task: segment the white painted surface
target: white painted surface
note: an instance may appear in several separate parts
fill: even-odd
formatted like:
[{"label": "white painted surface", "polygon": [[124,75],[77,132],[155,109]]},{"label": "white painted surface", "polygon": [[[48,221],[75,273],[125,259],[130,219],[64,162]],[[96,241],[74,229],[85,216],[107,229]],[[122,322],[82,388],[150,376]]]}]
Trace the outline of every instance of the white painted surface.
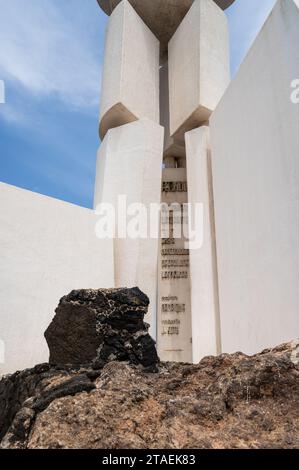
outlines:
[{"label": "white painted surface", "polygon": [[215,108],[223,94],[229,82],[229,39],[227,19],[223,11],[211,0],[195,0],[192,6],[175,33],[169,43],[169,82],[170,104],[170,134],[181,136],[186,132],[201,125],[208,120],[211,113]]},{"label": "white painted surface", "polygon": [[203,204],[203,243],[201,247],[190,250],[191,305],[192,317],[192,334],[193,362],[198,363],[204,356],[220,354],[220,328],[218,302],[216,258],[214,224],[213,199],[210,162],[210,132],[208,127],[202,126],[185,134],[186,146],[187,172],[188,184],[188,201],[192,206],[192,220],[194,225],[196,204]]},{"label": "white painted surface", "polygon": [[48,361],[49,353],[43,334],[52,319],[60,298],[74,289],[87,288],[113,287],[114,280],[113,265],[113,250],[112,241],[108,240],[101,241],[96,238],[94,229],[97,218],[92,211],[15,187],[0,183],[0,342],[5,350],[4,364],[0,364],[0,373],[6,373],[32,366],[39,363]]},{"label": "white painted surface", "polygon": [[[145,119],[110,130],[102,143],[98,153],[94,207],[101,203],[111,203],[116,209],[119,195],[125,195],[127,199],[127,204],[142,203],[148,208],[151,203],[159,204],[161,199],[161,185],[164,130],[160,125]],[[155,322],[156,314],[157,278],[158,239],[148,237],[143,239],[115,238],[114,247],[115,273],[115,287],[132,287],[137,286],[147,294],[150,299],[150,306],[146,321],[151,324],[151,336],[156,336],[156,327]],[[116,220],[116,230],[119,224]]]},{"label": "white painted surface", "polygon": [[108,129],[128,123],[141,118],[147,118],[159,123],[159,42],[135,11],[127,0],[123,0],[114,10],[109,20],[107,29],[103,70],[100,117],[100,129],[101,139],[105,136]]},{"label": "white painted surface", "polygon": [[280,0],[277,4],[220,104],[211,118],[211,138],[215,205],[222,344],[224,352],[243,351],[247,353],[255,353],[263,348],[272,346],[299,336],[299,109],[299,105],[291,104],[291,81],[299,76],[299,7],[291,0]]}]

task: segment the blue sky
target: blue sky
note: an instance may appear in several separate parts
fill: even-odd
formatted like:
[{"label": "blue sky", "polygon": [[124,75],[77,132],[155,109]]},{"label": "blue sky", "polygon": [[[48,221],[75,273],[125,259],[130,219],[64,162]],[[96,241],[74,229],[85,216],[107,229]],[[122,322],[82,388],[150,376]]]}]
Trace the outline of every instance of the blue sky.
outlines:
[{"label": "blue sky", "polygon": [[[0,28],[0,80],[5,81],[6,103],[0,105],[0,181],[11,184],[87,207],[92,207],[96,154],[99,145],[98,128],[101,70],[102,66],[105,30],[107,18],[98,6],[96,0],[0,0],[1,23]],[[276,0],[236,0],[234,5],[227,10],[231,37],[231,68],[234,75],[274,4]]]}]

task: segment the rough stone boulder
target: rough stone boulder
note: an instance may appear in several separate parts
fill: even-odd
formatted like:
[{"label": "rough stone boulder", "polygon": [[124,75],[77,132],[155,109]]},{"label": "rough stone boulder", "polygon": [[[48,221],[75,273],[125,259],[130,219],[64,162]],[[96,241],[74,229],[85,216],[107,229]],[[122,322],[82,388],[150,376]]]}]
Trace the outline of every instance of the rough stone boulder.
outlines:
[{"label": "rough stone boulder", "polygon": [[299,343],[293,342],[264,352],[251,358],[240,353],[205,358],[197,365],[173,363],[159,363],[157,373],[152,373],[141,367],[124,362],[111,362],[98,371],[88,367],[52,366],[48,363],[0,379],[0,448],[51,448],[157,449],[166,448],[299,448]]},{"label": "rough stone boulder", "polygon": [[61,299],[56,311],[56,315],[45,333],[50,352],[49,362],[53,364],[88,365],[96,369],[102,367],[110,361],[127,361],[133,364],[151,368],[155,367],[159,360],[156,352],[155,343],[148,333],[149,324],[144,323],[144,317],[147,312],[149,303],[149,298],[137,288],[125,289],[75,290]]}]

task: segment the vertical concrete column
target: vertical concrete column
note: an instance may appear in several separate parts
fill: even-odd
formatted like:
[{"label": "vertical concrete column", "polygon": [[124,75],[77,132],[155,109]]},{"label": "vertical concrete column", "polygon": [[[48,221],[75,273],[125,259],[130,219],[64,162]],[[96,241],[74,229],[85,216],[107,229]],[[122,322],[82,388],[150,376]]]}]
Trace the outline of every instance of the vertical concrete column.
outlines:
[{"label": "vertical concrete column", "polygon": [[[150,308],[146,321],[151,324],[151,335],[156,337],[156,323],[157,270],[158,250],[158,233],[159,223],[157,227],[156,238],[150,238],[150,218],[149,211],[151,202],[160,205],[164,130],[161,126],[146,119],[142,119],[132,123],[109,130],[100,147],[97,159],[96,184],[94,203],[95,208],[101,203],[110,203],[118,211],[114,226],[116,231],[114,242],[115,287],[132,287],[137,286],[150,297]],[[131,204],[143,204],[147,212],[147,231],[142,234],[142,238],[130,238],[124,234],[119,234],[120,222],[120,217],[126,217],[128,211],[127,222],[134,224],[131,218],[140,214],[138,207]],[[118,207],[121,195],[123,207]]]},{"label": "vertical concrete column", "polygon": [[162,213],[161,223],[163,228],[169,224],[169,233],[162,233],[159,252],[158,285],[157,343],[159,356],[164,361],[192,362],[192,340],[191,317],[190,279],[189,258],[189,250],[185,248],[186,238],[182,229],[180,237],[174,231],[174,226],[182,228],[184,222],[183,217],[182,205],[188,202],[186,168],[174,166],[179,162],[167,156],[166,161],[167,168],[163,169],[162,182],[162,202],[169,207],[169,214]]},{"label": "vertical concrete column", "polygon": [[182,205],[188,202],[186,165],[184,140],[179,142],[170,136],[169,119],[169,98],[168,65],[166,61],[160,69],[160,93],[161,123],[165,128],[164,151],[164,167],[162,175],[162,201],[169,210],[169,214],[162,212],[161,226],[162,230],[169,224],[169,234],[162,233],[159,248],[158,275],[157,341],[159,357],[164,361],[192,362],[191,296],[190,289],[189,252],[184,246],[186,240],[183,233],[178,237],[174,237],[174,224],[183,227],[182,214]]},{"label": "vertical concrete column", "polygon": [[[217,268],[213,201],[213,188],[210,157],[210,131],[208,127],[204,126],[186,133],[185,137],[186,143],[187,174],[188,182],[188,201],[192,208],[192,216],[191,225],[195,224],[195,212],[203,211],[202,226],[202,246],[190,246],[191,307],[192,315],[192,334],[193,362],[198,363],[205,355],[215,355],[221,353],[220,321],[218,303],[218,291]],[[201,227],[196,227],[198,237]],[[201,208],[195,205],[202,204]]]},{"label": "vertical concrete column", "polygon": [[170,106],[170,135],[182,139],[185,132],[200,126],[209,119],[211,113],[215,108],[223,94],[229,82],[230,73],[229,64],[229,37],[227,20],[224,13],[213,0],[195,0],[193,4],[169,43],[169,84]]},{"label": "vertical concrete column", "polygon": [[185,158],[185,144],[183,136],[180,140],[175,140],[170,134],[170,125],[169,102],[169,73],[168,60],[160,67],[160,122],[163,126],[165,130],[164,145],[164,159],[170,157],[176,157]]},{"label": "vertical concrete column", "polygon": [[159,42],[154,35],[138,15],[127,0],[123,0],[114,10],[110,17],[106,34],[105,55],[103,69],[100,120],[100,135],[102,139],[109,129],[143,118],[147,118],[159,124]]}]

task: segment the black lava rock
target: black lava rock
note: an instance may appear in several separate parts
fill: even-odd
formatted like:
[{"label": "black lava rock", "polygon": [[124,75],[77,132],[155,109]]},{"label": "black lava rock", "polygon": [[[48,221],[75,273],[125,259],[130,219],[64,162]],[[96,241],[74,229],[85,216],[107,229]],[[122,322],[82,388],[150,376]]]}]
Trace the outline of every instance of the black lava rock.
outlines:
[{"label": "black lava rock", "polygon": [[94,369],[99,369],[111,361],[127,361],[136,365],[140,364],[145,367],[154,369],[159,360],[156,350],[155,343],[148,333],[149,325],[144,322],[144,317],[148,310],[149,300],[147,296],[137,288],[125,289],[76,290],[61,299],[54,318],[45,333],[50,352],[49,364],[92,365]]}]

